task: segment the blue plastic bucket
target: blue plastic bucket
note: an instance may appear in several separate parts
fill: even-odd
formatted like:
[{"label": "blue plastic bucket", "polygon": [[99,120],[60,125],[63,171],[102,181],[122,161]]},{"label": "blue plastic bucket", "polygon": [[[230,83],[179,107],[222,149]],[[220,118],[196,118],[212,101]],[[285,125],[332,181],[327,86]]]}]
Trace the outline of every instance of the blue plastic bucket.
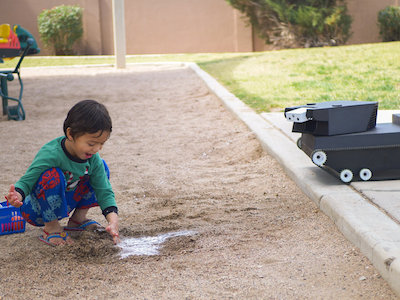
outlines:
[{"label": "blue plastic bucket", "polygon": [[25,231],[25,228],[26,222],[21,215],[20,210],[20,209],[10,205],[8,205],[6,201],[0,203],[1,207],[0,208],[0,235],[12,234],[15,233],[20,233]]}]

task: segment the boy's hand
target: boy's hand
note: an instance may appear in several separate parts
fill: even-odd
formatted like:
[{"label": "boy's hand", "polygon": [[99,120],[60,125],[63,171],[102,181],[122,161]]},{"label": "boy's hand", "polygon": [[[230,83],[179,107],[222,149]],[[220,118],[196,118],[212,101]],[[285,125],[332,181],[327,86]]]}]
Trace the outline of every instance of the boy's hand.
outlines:
[{"label": "boy's hand", "polygon": [[112,212],[106,216],[106,218],[109,223],[110,224],[106,227],[106,231],[112,236],[114,243],[114,244],[118,244],[120,241],[119,235],[118,220],[118,216],[116,213]]},{"label": "boy's hand", "polygon": [[22,195],[18,192],[15,190],[15,186],[11,184],[10,189],[6,197],[8,203],[17,208],[23,205],[22,200]]}]

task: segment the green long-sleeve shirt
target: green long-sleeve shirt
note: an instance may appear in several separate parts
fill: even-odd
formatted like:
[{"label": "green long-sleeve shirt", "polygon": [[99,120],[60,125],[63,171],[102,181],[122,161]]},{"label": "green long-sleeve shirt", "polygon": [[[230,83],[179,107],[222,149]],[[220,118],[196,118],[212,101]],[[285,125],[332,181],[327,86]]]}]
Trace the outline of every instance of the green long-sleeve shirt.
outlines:
[{"label": "green long-sleeve shirt", "polygon": [[32,163],[26,172],[15,185],[15,188],[22,190],[25,195],[30,194],[35,184],[38,180],[40,176],[44,171],[53,167],[57,167],[61,169],[64,174],[67,181],[67,190],[74,190],[80,179],[85,175],[89,176],[90,184],[95,192],[99,205],[102,210],[112,206],[116,207],[116,203],[114,193],[105,171],[103,161],[98,153],[86,160],[82,160],[71,156],[65,148],[65,137],[63,136],[50,141],[41,148],[35,157]]}]

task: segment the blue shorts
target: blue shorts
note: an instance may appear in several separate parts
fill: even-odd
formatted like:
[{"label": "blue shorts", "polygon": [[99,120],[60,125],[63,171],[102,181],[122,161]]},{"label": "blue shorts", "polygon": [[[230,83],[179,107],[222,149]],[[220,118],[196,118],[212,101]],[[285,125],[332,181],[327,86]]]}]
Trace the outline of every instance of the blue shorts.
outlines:
[{"label": "blue shorts", "polygon": [[[61,169],[57,168],[51,168],[42,173],[30,194],[25,199],[22,206],[20,207],[21,213],[25,220],[30,224],[34,226],[44,226],[44,223],[56,220],[60,220],[69,216],[70,212],[76,209],[84,209],[99,206],[94,191],[89,182],[89,176],[85,175],[79,182],[73,191],[68,191],[66,178]],[[103,159],[105,170],[109,179],[109,168]]]}]

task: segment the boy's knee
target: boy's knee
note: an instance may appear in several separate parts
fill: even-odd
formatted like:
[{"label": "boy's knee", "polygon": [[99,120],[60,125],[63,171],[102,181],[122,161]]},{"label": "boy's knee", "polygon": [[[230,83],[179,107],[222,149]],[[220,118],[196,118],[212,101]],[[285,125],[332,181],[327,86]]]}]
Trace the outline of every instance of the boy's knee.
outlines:
[{"label": "boy's knee", "polygon": [[43,172],[39,179],[38,183],[47,189],[52,188],[53,188],[61,183],[59,182],[61,182],[65,180],[64,175],[60,168],[50,168]]}]

